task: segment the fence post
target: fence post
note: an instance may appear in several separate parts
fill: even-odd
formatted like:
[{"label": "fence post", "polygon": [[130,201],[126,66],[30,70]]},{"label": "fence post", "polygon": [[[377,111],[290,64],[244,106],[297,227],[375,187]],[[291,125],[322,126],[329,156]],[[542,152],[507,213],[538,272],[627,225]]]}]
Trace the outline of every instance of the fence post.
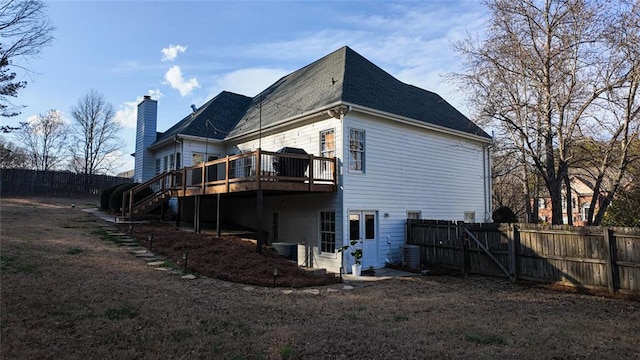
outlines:
[{"label": "fence post", "polygon": [[614,294],[617,290],[618,270],[616,260],[617,247],[615,235],[611,229],[605,227],[604,229],[603,227],[604,251],[607,263],[607,280],[609,291]]},{"label": "fence post", "polygon": [[517,281],[517,250],[519,247],[519,232],[518,228],[516,224],[509,224],[509,227],[507,231],[508,241],[509,270],[512,283]]},{"label": "fence post", "polygon": [[469,248],[468,241],[466,233],[464,231],[465,224],[459,220],[457,223],[457,228],[461,245],[461,254],[462,258],[461,265],[461,269],[464,277],[468,277],[470,265]]}]

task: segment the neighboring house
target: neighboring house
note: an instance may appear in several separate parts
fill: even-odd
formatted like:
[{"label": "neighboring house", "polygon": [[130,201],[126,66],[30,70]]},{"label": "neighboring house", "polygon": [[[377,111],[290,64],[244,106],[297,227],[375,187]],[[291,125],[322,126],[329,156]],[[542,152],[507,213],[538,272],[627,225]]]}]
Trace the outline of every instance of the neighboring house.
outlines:
[{"label": "neighboring house", "polygon": [[[282,78],[253,98],[227,92],[221,93],[163,133],[156,133],[157,102],[147,97],[139,104],[135,180],[142,182],[168,171],[193,166],[208,160],[206,175],[202,173],[202,166],[176,172],[171,180],[176,184],[183,222],[192,219],[197,228],[202,218],[267,230],[270,242],[300,243],[298,263],[338,272],[343,261],[347,270],[353,259],[336,251],[352,239],[363,240],[363,268],[378,268],[401,261],[401,248],[405,242],[405,226],[407,218],[491,222],[491,205],[489,136],[437,94],[401,82],[348,47],[344,47]],[[288,161],[275,152],[285,147],[301,149],[312,155],[304,163],[302,173],[284,176],[277,163]]]},{"label": "neighboring house", "polygon": [[[566,194],[566,190],[563,185],[562,196],[562,209],[563,223],[567,225],[569,216],[572,218],[574,226],[586,226],[588,218],[588,211],[593,194],[593,186],[590,182],[583,178],[578,176],[573,176],[570,178],[571,188],[571,196],[572,210],[570,216],[568,213],[568,200]],[[538,212],[540,221],[547,223],[551,222],[552,215],[551,200],[550,196],[543,196],[538,199]],[[594,215],[599,210],[602,199],[606,196],[606,193],[601,193],[595,206]]]}]

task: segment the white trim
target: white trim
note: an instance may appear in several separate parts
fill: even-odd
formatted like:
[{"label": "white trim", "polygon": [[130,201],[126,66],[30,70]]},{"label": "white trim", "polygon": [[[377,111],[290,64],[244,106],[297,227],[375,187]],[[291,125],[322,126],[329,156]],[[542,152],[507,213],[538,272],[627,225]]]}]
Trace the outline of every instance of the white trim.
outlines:
[{"label": "white trim", "polygon": [[488,138],[481,136],[465,132],[444,127],[418,120],[370,108],[348,103],[344,103],[352,108],[352,110],[371,115],[388,118],[405,124],[412,125],[422,128],[458,136],[477,141],[488,143],[492,143],[492,138]]}]

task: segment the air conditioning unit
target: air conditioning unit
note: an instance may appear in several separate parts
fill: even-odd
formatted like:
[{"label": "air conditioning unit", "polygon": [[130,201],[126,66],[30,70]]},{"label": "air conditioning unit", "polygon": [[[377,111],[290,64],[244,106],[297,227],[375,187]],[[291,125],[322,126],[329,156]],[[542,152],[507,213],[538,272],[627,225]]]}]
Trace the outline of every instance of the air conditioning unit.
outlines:
[{"label": "air conditioning unit", "polygon": [[420,265],[420,247],[417,245],[403,245],[403,266],[407,267],[411,269],[419,269]]}]

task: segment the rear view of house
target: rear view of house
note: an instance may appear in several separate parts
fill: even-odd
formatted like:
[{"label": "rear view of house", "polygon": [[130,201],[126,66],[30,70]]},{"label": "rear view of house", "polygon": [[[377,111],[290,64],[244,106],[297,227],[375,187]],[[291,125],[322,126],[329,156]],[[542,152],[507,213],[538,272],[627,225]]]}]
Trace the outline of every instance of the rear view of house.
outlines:
[{"label": "rear view of house", "polygon": [[400,262],[407,218],[491,221],[489,147],[490,137],[437,94],[401,82],[348,47],[344,47],[282,78],[253,98],[228,92],[221,93],[164,132],[149,137],[155,131],[156,101],[146,97],[139,105],[135,179],[141,182],[164,179],[168,194],[179,197],[180,217],[183,221],[212,221],[255,229],[271,243],[282,242],[299,244],[299,264],[338,271],[342,265],[347,269],[352,259],[336,250],[353,240],[361,240],[363,267],[377,268]]}]

